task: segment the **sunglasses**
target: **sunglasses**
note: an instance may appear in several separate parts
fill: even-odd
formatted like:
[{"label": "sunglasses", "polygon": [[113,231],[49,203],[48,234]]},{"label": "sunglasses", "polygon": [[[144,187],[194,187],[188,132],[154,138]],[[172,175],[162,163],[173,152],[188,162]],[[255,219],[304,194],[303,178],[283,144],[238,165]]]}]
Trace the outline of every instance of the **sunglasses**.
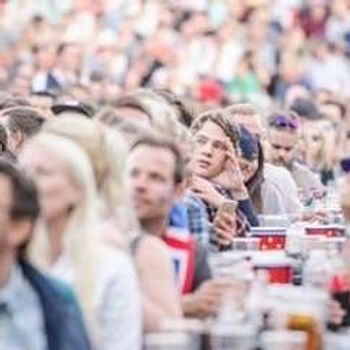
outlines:
[{"label": "sunglasses", "polygon": [[350,157],[348,158],[343,158],[340,162],[340,166],[343,172],[345,173],[349,173],[350,171]]},{"label": "sunglasses", "polygon": [[290,128],[294,130],[298,128],[299,127],[299,123],[297,119],[288,116],[282,115],[276,115],[270,122],[270,126],[274,126],[284,128]]}]

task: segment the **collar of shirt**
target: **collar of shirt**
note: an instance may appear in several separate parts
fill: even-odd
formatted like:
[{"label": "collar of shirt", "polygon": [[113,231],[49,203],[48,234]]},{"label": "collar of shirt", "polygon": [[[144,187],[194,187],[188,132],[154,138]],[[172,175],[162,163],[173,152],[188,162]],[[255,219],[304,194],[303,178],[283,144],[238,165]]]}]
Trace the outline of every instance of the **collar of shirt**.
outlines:
[{"label": "collar of shirt", "polygon": [[21,270],[18,265],[14,265],[11,270],[8,280],[6,284],[3,288],[0,288],[0,304],[5,304],[10,310],[14,311],[18,304],[17,302],[20,298],[20,296],[24,289],[25,283],[25,279]]}]

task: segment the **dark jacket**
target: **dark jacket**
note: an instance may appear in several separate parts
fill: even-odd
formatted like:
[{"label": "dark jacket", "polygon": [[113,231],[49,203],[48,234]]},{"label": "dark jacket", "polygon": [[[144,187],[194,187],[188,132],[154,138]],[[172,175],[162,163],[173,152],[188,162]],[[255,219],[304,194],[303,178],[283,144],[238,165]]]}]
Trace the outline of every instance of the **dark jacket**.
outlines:
[{"label": "dark jacket", "polygon": [[61,285],[54,282],[45,277],[26,261],[21,260],[20,263],[24,276],[29,282],[38,296],[40,300],[42,308],[48,345],[48,350],[90,350],[91,348],[82,320],[82,318],[74,298],[68,296],[69,294]]}]

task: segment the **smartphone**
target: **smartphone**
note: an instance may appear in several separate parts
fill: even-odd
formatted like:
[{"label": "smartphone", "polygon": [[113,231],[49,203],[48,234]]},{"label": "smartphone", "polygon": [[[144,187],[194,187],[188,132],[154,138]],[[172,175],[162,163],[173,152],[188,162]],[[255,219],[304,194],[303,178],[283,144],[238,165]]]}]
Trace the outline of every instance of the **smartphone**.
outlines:
[{"label": "smartphone", "polygon": [[225,213],[229,215],[235,215],[238,203],[237,201],[231,200],[227,200],[219,207],[218,214]]}]

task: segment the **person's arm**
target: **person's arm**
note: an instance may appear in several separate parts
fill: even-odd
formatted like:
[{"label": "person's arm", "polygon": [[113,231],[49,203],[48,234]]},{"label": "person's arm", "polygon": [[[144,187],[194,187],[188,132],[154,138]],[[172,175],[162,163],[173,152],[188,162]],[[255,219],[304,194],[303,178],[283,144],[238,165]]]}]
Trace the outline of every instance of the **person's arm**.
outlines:
[{"label": "person's arm", "polygon": [[197,290],[192,293],[182,296],[182,304],[183,312],[186,317],[204,319],[208,317],[217,315],[219,311],[221,304],[222,299],[225,294],[228,290],[232,290],[233,286],[232,282],[226,279],[220,278],[215,278],[217,279],[207,280],[203,283],[200,286]]},{"label": "person's arm", "polygon": [[115,349],[115,344],[118,344],[118,349],[123,350],[140,350],[142,343],[142,308],[140,290],[135,269],[131,259],[127,253],[120,251],[114,254],[115,259],[110,259],[110,266],[106,266],[106,269],[110,269],[109,277],[101,281],[96,281],[96,283],[101,283],[103,290],[101,296],[101,301],[98,307],[98,320],[97,318],[98,329],[96,342],[99,348],[105,350],[111,350]]},{"label": "person's arm", "polygon": [[160,239],[150,236],[146,236],[142,241],[135,255],[135,260],[141,285],[144,320],[146,331],[155,331],[159,329],[163,320],[167,319],[178,318],[182,317],[179,293],[176,288],[174,274],[170,255],[166,246]]}]

